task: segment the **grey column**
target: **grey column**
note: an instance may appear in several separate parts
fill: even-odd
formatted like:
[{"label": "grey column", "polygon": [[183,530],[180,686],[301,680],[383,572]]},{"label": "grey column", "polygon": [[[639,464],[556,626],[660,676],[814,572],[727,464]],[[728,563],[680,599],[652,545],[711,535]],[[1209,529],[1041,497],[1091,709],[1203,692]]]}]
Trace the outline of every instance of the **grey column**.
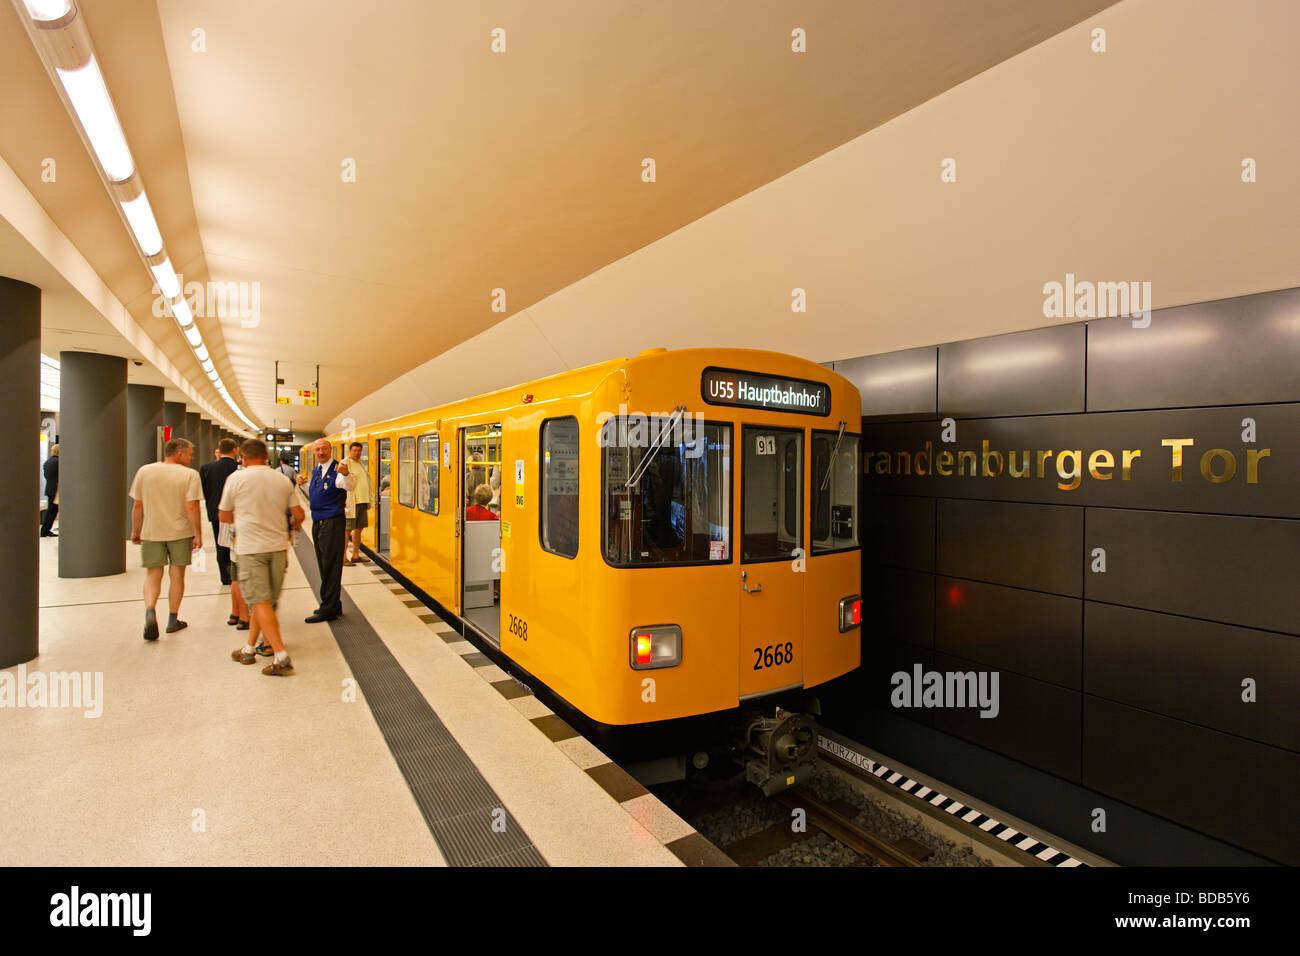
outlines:
[{"label": "grey column", "polygon": [[172,428],[171,437],[184,437],[186,418],[185,405],[179,402],[164,402],[164,426]]},{"label": "grey column", "polygon": [[[5,623],[0,629],[0,669],[35,659],[39,652],[38,631],[39,548],[38,537],[39,499],[42,487],[38,443],[34,439],[8,442],[7,452],[15,482],[5,507],[0,508],[0,540],[5,541],[0,553],[0,590],[5,608]],[[40,366],[41,290],[35,286],[0,276],[0,379],[6,415],[23,436],[40,418],[39,385]]]},{"label": "grey column", "polygon": [[122,357],[72,351],[60,353],[61,371],[60,529],[59,576],[66,578],[94,577],[125,572],[126,548],[121,508],[127,493],[127,363]]},{"label": "grey column", "polygon": [[[144,465],[160,460],[157,456],[157,428],[164,426],[164,388],[157,386],[129,384],[127,391],[127,444],[126,471],[128,492],[135,473]],[[129,537],[132,502],[128,498],[126,504],[127,533]]]},{"label": "grey column", "polygon": [[197,469],[201,463],[199,456],[199,436],[201,415],[197,412],[187,412],[185,416],[185,427],[181,436],[187,439],[194,444],[194,456],[192,462],[192,467]]},{"label": "grey column", "polygon": [[215,440],[213,436],[213,423],[206,419],[201,419],[199,433],[199,447],[196,452],[196,461],[199,466],[213,460],[213,450],[215,446]]}]

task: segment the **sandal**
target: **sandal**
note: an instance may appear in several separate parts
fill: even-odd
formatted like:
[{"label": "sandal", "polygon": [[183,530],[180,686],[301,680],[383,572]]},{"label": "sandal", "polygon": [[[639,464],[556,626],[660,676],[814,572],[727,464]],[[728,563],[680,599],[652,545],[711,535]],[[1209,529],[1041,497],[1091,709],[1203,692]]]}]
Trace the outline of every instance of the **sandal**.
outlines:
[{"label": "sandal", "polygon": [[239,620],[236,629],[240,631],[249,630],[250,626],[250,622],[246,620]]},{"label": "sandal", "polygon": [[239,619],[237,615],[233,614],[228,617],[227,625],[233,626],[239,623]]}]

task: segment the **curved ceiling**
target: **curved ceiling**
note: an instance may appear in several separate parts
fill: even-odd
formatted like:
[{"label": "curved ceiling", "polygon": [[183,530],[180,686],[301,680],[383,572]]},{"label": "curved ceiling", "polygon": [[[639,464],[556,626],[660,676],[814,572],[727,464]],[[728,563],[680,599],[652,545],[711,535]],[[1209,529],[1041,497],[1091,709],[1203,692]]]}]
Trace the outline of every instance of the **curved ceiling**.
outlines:
[{"label": "curved ceiling", "polygon": [[[173,260],[185,279],[256,286],[260,308],[254,322],[212,314],[198,321],[231,394],[259,421],[312,429],[408,370],[579,280],[1109,6],[1111,0],[1039,0],[810,2],[719,0],[711,3],[565,0],[539,5],[520,0],[483,6],[442,0],[283,2],[176,0],[81,0],[80,5]],[[208,384],[170,320],[153,317],[151,283],[15,15],[0,13],[0,82],[23,93],[0,104],[0,155],[179,370],[205,391]],[[320,364],[321,407],[287,409],[273,403],[275,360]],[[41,159],[59,158],[58,182],[41,182]],[[794,30],[802,30],[807,52],[792,51]],[[655,162],[654,182],[642,179],[645,159]],[[504,51],[492,50],[496,29],[504,30]]]}]

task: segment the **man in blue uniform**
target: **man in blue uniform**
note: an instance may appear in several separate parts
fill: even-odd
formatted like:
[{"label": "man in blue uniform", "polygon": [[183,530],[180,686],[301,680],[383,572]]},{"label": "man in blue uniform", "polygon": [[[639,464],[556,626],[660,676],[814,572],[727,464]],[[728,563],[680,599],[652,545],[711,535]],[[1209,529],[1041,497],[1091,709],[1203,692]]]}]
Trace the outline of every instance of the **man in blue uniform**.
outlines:
[{"label": "man in blue uniform", "polygon": [[310,476],[298,476],[298,484],[308,484],[308,496],[313,521],[312,534],[321,580],[319,609],[305,619],[307,624],[328,621],[341,616],[341,575],[346,541],[345,522],[345,504],[348,491],[354,487],[355,478],[349,476],[347,463],[333,460],[332,445],[323,438],[314,443],[313,449],[316,461]]}]

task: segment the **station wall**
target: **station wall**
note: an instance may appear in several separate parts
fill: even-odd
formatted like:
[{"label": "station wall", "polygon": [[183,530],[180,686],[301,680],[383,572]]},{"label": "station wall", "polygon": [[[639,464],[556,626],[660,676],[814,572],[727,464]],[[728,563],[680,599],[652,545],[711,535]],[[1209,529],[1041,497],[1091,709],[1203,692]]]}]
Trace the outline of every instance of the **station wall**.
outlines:
[{"label": "station wall", "polygon": [[[1155,311],[1144,329],[1127,318],[1103,319],[829,363],[859,386],[863,402],[863,662],[850,714],[864,742],[918,763],[935,754],[905,722],[975,745],[968,754],[995,752],[1097,795],[1079,803],[1063,834],[1111,859],[1137,859],[1134,832],[1096,831],[1093,810],[1123,803],[1272,860],[1300,863],[1300,832],[1293,824],[1300,779],[1300,616],[1300,320],[1300,288]],[[930,671],[998,672],[1000,697],[997,717],[982,717],[975,707],[925,707],[897,694],[899,671],[913,675]],[[961,785],[965,766],[918,766]]]}]

